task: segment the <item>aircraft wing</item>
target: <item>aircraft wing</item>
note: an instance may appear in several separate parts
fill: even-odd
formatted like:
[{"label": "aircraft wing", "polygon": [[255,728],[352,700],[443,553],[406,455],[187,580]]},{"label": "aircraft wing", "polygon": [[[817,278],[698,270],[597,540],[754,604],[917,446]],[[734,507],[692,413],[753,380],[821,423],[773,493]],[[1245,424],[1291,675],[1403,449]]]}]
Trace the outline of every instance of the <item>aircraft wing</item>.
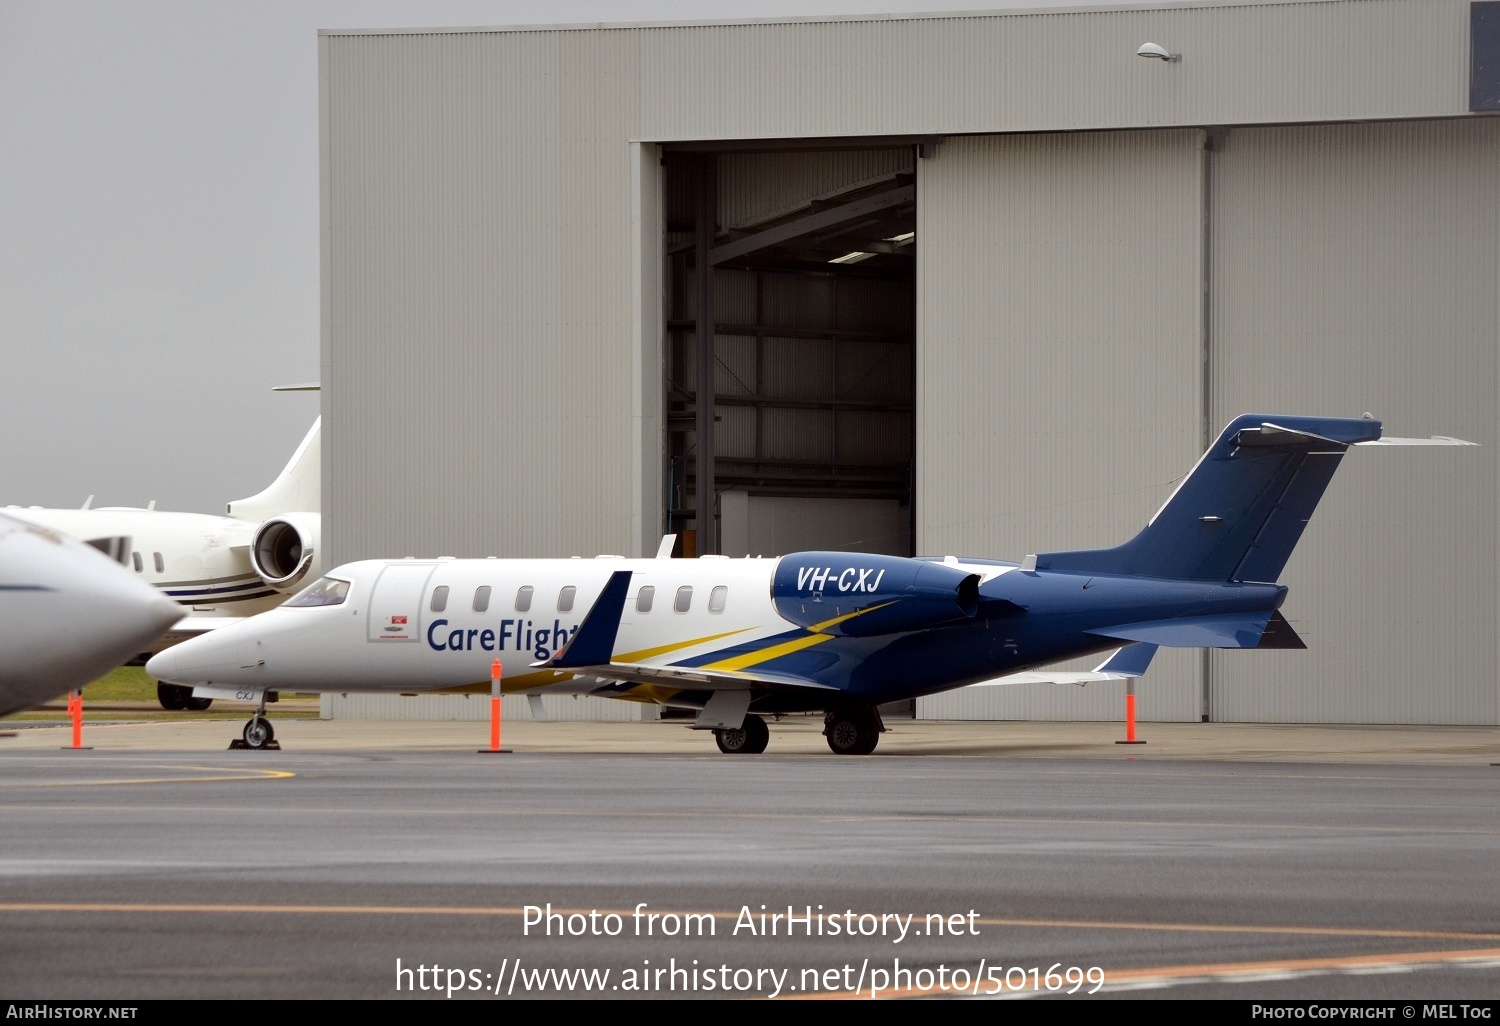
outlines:
[{"label": "aircraft wing", "polygon": [[575,668],[572,672],[617,682],[649,683],[694,690],[718,691],[747,690],[799,690],[838,691],[838,688],[791,675],[759,671],[754,672],[721,670],[653,664],[608,663],[600,665]]},{"label": "aircraft wing", "polygon": [[1143,677],[1158,647],[1156,644],[1143,642],[1128,645],[1116,650],[1093,671],[1024,671],[968,685],[972,687],[1032,683],[1075,684],[1082,685],[1092,682]]}]

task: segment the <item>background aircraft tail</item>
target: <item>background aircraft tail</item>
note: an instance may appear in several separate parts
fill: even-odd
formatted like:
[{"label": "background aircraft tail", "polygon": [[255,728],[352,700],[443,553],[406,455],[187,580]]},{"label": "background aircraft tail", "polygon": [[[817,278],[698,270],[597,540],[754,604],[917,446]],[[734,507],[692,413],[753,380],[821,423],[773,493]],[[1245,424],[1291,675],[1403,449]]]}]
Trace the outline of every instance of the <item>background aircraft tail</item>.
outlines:
[{"label": "background aircraft tail", "polygon": [[1248,415],[1233,420],[1149,523],[1135,538],[1115,548],[1038,554],[1036,569],[1068,570],[1192,580],[1274,582],[1280,574],[1349,445],[1379,440],[1382,424],[1375,419]]},{"label": "background aircraft tail", "polygon": [[291,512],[318,513],[321,509],[321,475],[320,416],[313,425],[283,470],[269,486],[257,494],[228,503],[228,515],[241,520],[256,521]]}]

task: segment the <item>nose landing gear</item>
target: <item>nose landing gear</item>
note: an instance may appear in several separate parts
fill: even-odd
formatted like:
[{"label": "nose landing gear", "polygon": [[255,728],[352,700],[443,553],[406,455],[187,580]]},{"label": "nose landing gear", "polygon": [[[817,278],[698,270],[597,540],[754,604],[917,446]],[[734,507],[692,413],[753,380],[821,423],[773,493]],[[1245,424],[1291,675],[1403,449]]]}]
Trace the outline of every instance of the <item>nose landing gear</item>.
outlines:
[{"label": "nose landing gear", "polygon": [[230,750],[280,750],[280,745],[275,739],[275,732],[272,723],[266,716],[266,704],[271,698],[271,692],[262,694],[260,703],[256,711],[244,726],[241,738],[231,741],[229,746]]}]

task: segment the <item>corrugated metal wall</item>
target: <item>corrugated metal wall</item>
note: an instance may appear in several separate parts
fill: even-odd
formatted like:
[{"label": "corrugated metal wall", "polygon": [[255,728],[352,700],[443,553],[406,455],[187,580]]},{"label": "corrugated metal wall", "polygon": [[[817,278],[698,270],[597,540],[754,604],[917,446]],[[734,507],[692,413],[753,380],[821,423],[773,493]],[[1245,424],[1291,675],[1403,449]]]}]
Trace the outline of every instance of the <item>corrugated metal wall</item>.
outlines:
[{"label": "corrugated metal wall", "polygon": [[551,555],[642,552],[661,522],[658,460],[660,401],[659,219],[647,230],[633,218],[653,215],[656,166],[623,138],[637,119],[635,49],[629,32],[322,36],[325,281],[323,384],[327,470],[328,547],[333,562],[378,555]]},{"label": "corrugated metal wall", "polygon": [[[1466,112],[1468,0],[1331,0],[1311,3],[1212,4],[1140,10],[1075,10],[927,18],[879,17],[792,23],[648,28],[641,33],[641,138],[687,140],[1058,130],[1426,116]],[[1183,55],[1179,64],[1139,59],[1135,49],[1149,39]]]},{"label": "corrugated metal wall", "polygon": [[1210,709],[1215,720],[1500,724],[1500,686],[1496,677],[1496,597],[1497,281],[1500,277],[1500,121],[1470,121],[1233,130],[1212,156],[1212,417],[1217,425],[1242,412],[1376,415],[1391,435],[1451,435],[1483,443],[1487,449],[1357,449],[1348,455],[1282,578],[1291,591],[1283,611],[1309,644],[1309,651],[1214,654]]},{"label": "corrugated metal wall", "polygon": [[[964,138],[947,141],[918,166],[919,265],[917,518],[919,552],[1021,560],[1027,553],[1115,544],[1142,527],[1199,456],[1203,190],[1201,132],[1173,131]],[[1119,718],[1124,688],[1017,685],[971,689],[920,700],[917,714],[935,718]],[[1197,654],[1166,651],[1139,690],[1140,715],[1155,719],[1196,720],[1200,704]]]}]

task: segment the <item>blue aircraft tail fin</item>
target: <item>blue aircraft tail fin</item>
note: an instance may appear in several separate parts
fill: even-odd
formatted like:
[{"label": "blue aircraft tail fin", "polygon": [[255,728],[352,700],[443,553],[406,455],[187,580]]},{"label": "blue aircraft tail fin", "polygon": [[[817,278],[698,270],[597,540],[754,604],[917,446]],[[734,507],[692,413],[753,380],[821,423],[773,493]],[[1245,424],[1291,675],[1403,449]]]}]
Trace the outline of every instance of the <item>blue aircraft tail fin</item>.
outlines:
[{"label": "blue aircraft tail fin", "polygon": [[1193,580],[1275,582],[1349,446],[1381,438],[1381,422],[1373,419],[1247,415],[1239,417],[1226,428],[1152,520],[1135,538],[1115,548],[1038,554],[1035,568]]}]

